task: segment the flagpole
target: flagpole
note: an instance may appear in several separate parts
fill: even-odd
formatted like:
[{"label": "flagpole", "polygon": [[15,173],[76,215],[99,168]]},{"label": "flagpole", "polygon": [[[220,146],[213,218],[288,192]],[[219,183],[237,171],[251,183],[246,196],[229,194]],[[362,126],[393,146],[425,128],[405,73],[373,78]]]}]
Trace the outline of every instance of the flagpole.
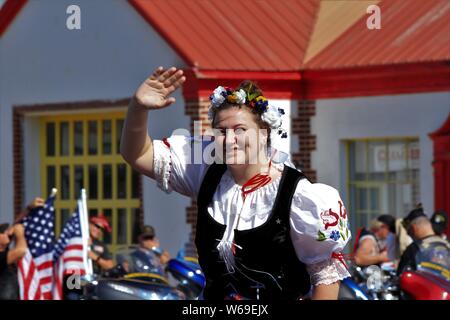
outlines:
[{"label": "flagpole", "polygon": [[93,269],[92,260],[88,258],[88,253],[89,229],[88,216],[86,191],[83,187],[81,190],[81,202],[79,206],[80,210],[80,216],[82,223],[82,231],[83,245],[84,259],[86,274],[91,276],[93,273]]}]

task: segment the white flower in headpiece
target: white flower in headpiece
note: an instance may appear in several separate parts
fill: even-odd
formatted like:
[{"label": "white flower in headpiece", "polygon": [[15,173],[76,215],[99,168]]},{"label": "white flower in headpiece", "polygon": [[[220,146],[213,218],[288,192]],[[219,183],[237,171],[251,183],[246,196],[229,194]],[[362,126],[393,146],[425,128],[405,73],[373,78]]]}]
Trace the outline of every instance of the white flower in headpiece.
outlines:
[{"label": "white flower in headpiece", "polygon": [[276,129],[280,127],[282,123],[280,111],[276,107],[269,105],[269,106],[266,112],[262,113],[261,118],[261,119],[269,125],[271,129]]},{"label": "white flower in headpiece", "polygon": [[241,90],[235,92],[236,98],[237,96],[236,103],[241,104],[245,104],[246,100],[246,94],[244,90],[243,89],[239,89]]},{"label": "white flower in headpiece", "polygon": [[211,102],[214,107],[218,107],[219,106],[225,101],[226,91],[224,87],[220,86],[218,86],[214,91],[210,97]]}]

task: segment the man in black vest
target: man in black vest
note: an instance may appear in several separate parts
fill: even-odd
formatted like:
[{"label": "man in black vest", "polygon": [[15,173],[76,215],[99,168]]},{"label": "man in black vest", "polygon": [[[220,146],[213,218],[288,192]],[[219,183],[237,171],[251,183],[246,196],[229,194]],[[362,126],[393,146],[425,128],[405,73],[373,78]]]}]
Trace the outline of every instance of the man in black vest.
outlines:
[{"label": "man in black vest", "polygon": [[[431,245],[441,245],[449,250],[450,250],[450,244],[445,240],[435,234],[433,230],[432,225],[422,208],[418,208],[411,211],[406,218],[403,219],[404,226],[408,233],[415,241],[409,245],[401,257],[397,271],[398,276],[405,271],[417,269],[417,257],[420,252]],[[446,267],[450,268],[450,266]]]}]

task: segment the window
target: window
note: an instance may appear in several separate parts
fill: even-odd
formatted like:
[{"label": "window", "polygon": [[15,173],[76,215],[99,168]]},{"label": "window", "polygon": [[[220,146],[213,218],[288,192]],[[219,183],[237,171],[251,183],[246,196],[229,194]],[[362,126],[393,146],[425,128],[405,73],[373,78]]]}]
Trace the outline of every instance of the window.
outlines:
[{"label": "window", "polygon": [[120,139],[124,116],[123,112],[103,114],[89,114],[49,116],[41,118],[41,141],[43,141],[41,153],[41,166],[43,196],[48,196],[54,186],[59,190],[55,203],[56,215],[55,234],[59,235],[64,224],[76,207],[76,201],[80,194],[80,189],[85,187],[87,194],[87,203],[90,216],[97,215],[101,212],[109,220],[113,230],[112,234],[105,234],[103,241],[110,245],[110,249],[114,252],[119,245],[128,245],[136,242],[140,222],[140,209],[141,205],[138,191],[141,176],[125,163],[119,153]]},{"label": "window", "polygon": [[371,220],[382,214],[390,214],[398,218],[403,217],[420,201],[419,178],[419,168],[420,152],[418,140],[413,138],[405,138],[403,139],[370,139],[346,141],[348,158],[348,181],[349,207],[354,216],[353,221],[356,225],[353,231],[360,227],[367,226]]}]

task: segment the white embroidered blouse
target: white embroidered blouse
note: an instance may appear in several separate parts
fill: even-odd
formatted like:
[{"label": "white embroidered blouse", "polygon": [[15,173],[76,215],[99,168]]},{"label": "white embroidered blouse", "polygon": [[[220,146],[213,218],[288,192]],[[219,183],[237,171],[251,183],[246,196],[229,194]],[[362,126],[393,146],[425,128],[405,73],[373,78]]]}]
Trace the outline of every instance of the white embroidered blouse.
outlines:
[{"label": "white embroidered blouse", "polygon": [[[348,227],[348,218],[342,201],[337,190],[327,185],[319,183],[311,183],[303,178],[298,184],[291,204],[290,225],[290,233],[297,256],[307,267],[313,285],[328,284],[341,280],[350,275],[345,267],[338,259],[332,258],[333,252],[340,253],[352,236]],[[196,199],[204,176],[212,161],[210,157],[207,161],[194,162],[193,150],[203,151],[212,143],[189,137],[178,135],[173,135],[164,141],[158,140],[153,140],[154,154],[154,172],[159,188],[168,193],[174,191],[192,198]],[[267,220],[275,200],[281,177],[247,195],[244,202],[240,185],[236,184],[228,169],[226,170],[216,190],[211,204],[208,209],[209,214],[219,223],[227,225],[226,233],[233,229],[244,230],[260,226]],[[281,172],[286,164],[293,167],[286,154],[278,152],[285,157],[274,158],[273,163]]]}]

